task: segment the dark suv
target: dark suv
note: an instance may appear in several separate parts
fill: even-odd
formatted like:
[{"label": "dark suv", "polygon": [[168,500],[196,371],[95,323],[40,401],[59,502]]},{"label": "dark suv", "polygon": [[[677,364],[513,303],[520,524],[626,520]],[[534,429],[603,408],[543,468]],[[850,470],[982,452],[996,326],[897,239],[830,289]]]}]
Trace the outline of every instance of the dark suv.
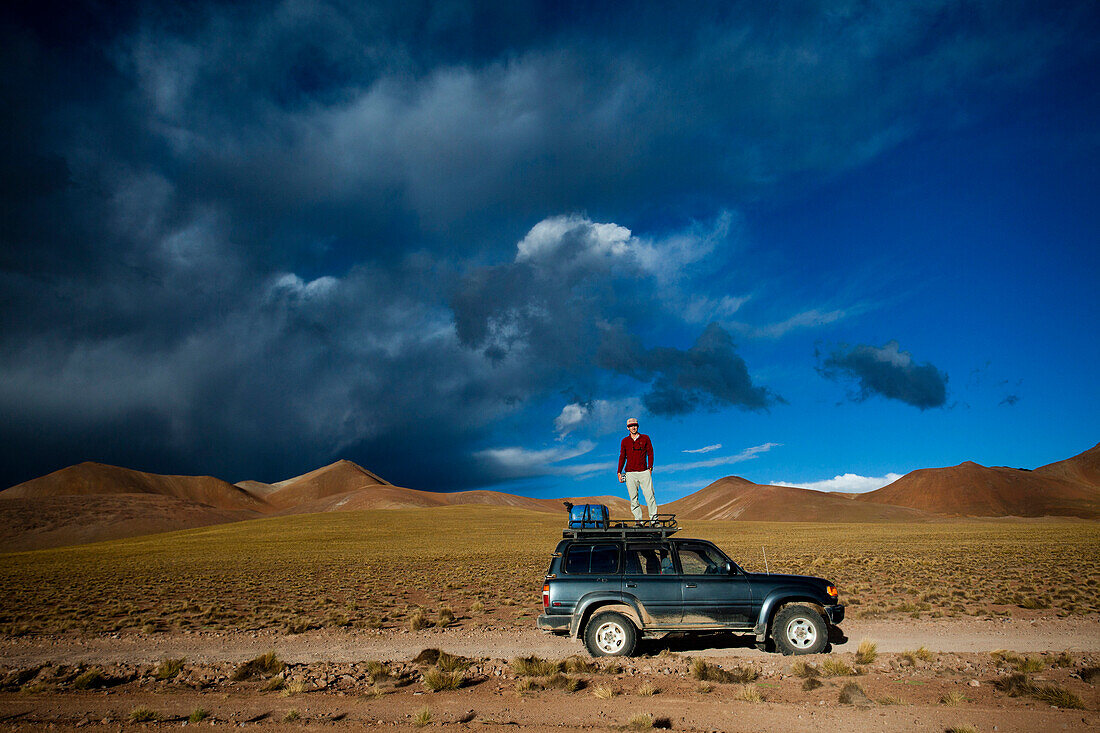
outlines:
[{"label": "dark suv", "polygon": [[766,648],[770,639],[783,654],[809,654],[822,652],[829,643],[830,628],[840,623],[845,615],[834,583],[812,576],[748,573],[712,543],[704,540],[671,537],[677,530],[674,519],[662,527],[637,526],[634,522],[614,522],[606,529],[567,529],[553,554],[543,589],[544,613],[537,618],[540,630],[583,638],[592,656],[626,656],[632,654],[639,638],[660,638],[671,632],[741,631],[755,634],[758,648]]}]

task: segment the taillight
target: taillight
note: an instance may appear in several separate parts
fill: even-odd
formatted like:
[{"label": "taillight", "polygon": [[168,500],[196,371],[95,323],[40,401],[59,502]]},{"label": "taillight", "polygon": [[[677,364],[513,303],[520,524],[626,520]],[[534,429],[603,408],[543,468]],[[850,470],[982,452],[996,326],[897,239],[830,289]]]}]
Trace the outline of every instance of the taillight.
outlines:
[{"label": "taillight", "polygon": [[548,609],[550,605],[550,588],[549,584],[544,584],[542,595],[544,609]]}]

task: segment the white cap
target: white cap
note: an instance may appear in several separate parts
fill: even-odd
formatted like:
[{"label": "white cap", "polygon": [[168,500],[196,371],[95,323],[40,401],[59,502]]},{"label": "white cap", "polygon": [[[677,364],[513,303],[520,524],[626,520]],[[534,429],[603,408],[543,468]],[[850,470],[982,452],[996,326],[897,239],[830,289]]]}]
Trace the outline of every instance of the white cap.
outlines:
[{"label": "white cap", "polygon": [[637,425],[638,423],[638,419],[634,417],[631,417],[627,419],[626,423],[628,427],[633,424],[633,425]]}]

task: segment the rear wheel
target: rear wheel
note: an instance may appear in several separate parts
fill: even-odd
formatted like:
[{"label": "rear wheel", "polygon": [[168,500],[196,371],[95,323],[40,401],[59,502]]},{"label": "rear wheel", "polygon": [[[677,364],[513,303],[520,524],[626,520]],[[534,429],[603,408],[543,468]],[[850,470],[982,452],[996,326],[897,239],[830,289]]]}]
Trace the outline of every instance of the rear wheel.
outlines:
[{"label": "rear wheel", "polygon": [[630,656],[636,647],[637,639],[637,631],[632,623],[621,614],[614,612],[606,612],[595,615],[587,624],[584,636],[586,647],[592,656],[596,657],[605,656]]},{"label": "rear wheel", "polygon": [[779,651],[785,655],[815,654],[824,651],[828,641],[828,627],[821,615],[812,607],[800,604],[783,607],[774,619],[772,636]]}]

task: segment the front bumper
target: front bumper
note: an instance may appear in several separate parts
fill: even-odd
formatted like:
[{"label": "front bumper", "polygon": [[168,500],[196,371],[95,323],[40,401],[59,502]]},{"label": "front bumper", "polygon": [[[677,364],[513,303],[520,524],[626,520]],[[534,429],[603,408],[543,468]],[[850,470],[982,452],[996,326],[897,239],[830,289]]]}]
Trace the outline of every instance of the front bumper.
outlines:
[{"label": "front bumper", "polygon": [[842,605],[836,604],[838,605],[827,606],[823,607],[827,615],[829,623],[834,626],[839,624],[843,621],[845,613],[845,607]]},{"label": "front bumper", "polygon": [[541,614],[537,620],[537,628],[545,632],[560,634],[566,634],[570,631],[571,616],[567,615],[551,615]]}]

